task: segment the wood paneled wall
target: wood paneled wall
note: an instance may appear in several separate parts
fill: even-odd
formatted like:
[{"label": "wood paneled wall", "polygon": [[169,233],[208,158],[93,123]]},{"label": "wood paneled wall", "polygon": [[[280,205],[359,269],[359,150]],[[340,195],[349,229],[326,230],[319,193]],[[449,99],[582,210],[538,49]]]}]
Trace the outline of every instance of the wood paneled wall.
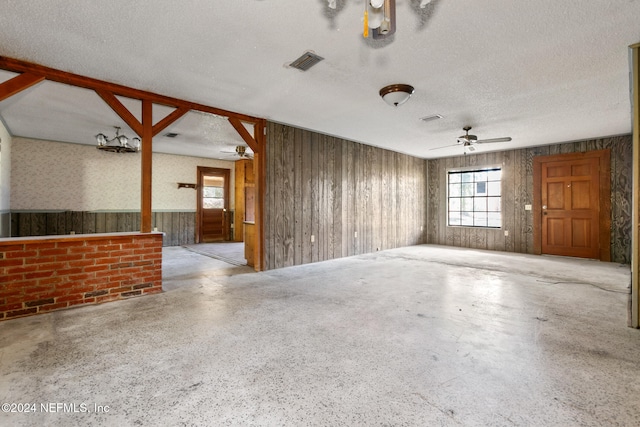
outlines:
[{"label": "wood paneled wall", "polygon": [[280,124],[268,123],[265,207],[265,270],[320,261],[421,243],[425,243],[426,199],[426,160]]},{"label": "wood paneled wall", "polygon": [[[524,253],[533,253],[533,211],[525,211],[525,204],[533,204],[533,157],[605,149],[611,149],[611,261],[627,264],[631,261],[631,201],[632,151],[631,136],[613,137],[507,151],[478,154],[432,160],[428,160],[428,202],[427,243]],[[503,199],[503,229],[489,229],[454,227],[446,227],[446,172],[448,168],[482,166],[502,165],[503,171],[502,195]],[[510,232],[508,236],[503,235],[505,230]]]},{"label": "wood paneled wall", "polygon": [[[69,235],[72,230],[76,234],[108,233],[115,232],[140,232],[140,212],[104,212],[66,211],[48,212],[32,211],[30,212],[11,212],[11,237],[41,236],[48,235]],[[195,243],[195,212],[159,212],[152,212],[152,226],[165,233],[163,240],[163,246],[175,246]]]}]

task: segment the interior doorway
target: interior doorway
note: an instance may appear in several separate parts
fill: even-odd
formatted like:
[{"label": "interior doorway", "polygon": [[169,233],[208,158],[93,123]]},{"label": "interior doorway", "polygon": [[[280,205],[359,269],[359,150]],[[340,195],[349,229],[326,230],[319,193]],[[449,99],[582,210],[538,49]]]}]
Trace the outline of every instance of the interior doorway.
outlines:
[{"label": "interior doorway", "polygon": [[597,259],[604,261],[610,261],[610,150],[600,150],[582,153],[574,153],[534,157],[534,252],[538,254],[546,254]]},{"label": "interior doorway", "polygon": [[229,210],[229,192],[230,170],[228,169],[205,167],[198,167],[197,202],[197,242],[201,243],[220,242],[229,240],[229,221],[227,213]]}]

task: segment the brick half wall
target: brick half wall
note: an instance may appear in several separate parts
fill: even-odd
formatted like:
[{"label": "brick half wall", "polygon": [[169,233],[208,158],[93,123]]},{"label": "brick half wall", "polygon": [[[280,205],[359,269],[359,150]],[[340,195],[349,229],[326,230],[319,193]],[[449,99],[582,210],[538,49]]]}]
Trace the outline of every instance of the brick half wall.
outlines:
[{"label": "brick half wall", "polygon": [[162,233],[110,233],[106,234],[51,236],[26,238],[0,239],[0,320],[26,316],[82,305],[95,304],[158,292],[162,292]]}]

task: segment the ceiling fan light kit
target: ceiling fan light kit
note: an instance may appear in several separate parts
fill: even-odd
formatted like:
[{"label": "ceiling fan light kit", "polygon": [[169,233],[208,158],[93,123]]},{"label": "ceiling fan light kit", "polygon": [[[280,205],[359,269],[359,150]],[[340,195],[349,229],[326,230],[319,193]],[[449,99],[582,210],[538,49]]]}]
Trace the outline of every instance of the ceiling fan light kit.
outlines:
[{"label": "ceiling fan light kit", "polygon": [[414,88],[407,84],[394,84],[383,87],[381,90],[380,88],[379,94],[385,102],[389,105],[396,107],[406,102],[414,92]]}]

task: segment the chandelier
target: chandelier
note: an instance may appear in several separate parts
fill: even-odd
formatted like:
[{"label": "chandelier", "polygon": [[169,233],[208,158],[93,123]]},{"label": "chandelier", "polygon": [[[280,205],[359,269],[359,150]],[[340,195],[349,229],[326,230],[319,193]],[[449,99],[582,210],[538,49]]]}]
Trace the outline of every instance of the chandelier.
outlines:
[{"label": "chandelier", "polygon": [[[384,39],[394,34],[396,30],[396,0],[364,0],[364,15],[363,19],[364,23],[363,34],[364,38],[369,38],[370,34],[372,39]],[[419,3],[419,9],[425,9],[434,0],[411,0],[412,3]],[[329,9],[337,9],[338,0],[327,0]],[[340,0],[341,4],[345,4],[347,0]]]},{"label": "chandelier", "polygon": [[129,138],[120,134],[120,127],[114,126],[116,130],[116,134],[112,139],[108,139],[108,137],[102,133],[97,134],[95,137],[98,144],[97,149],[106,151],[121,153],[134,153],[140,151],[140,138],[136,137],[133,138],[131,144],[129,142]]}]

